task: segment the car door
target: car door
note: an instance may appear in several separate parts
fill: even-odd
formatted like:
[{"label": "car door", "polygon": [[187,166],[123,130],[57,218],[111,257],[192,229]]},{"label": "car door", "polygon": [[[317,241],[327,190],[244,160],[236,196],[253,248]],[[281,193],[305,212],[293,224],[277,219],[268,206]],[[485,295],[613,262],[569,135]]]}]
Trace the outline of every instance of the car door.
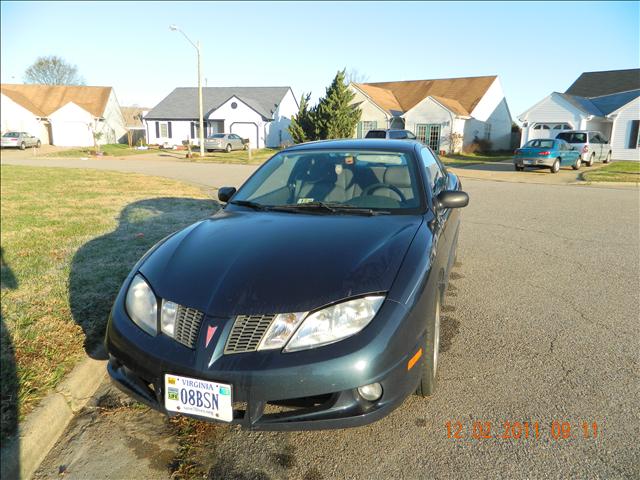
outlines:
[{"label": "car door", "polygon": [[448,181],[448,176],[429,147],[421,147],[421,158],[426,171],[427,180],[425,186],[430,192],[432,200],[432,209],[435,213],[435,217],[430,226],[432,231],[435,257],[433,261],[439,272],[443,288],[453,262],[453,258],[451,250],[452,244],[457,232],[457,223],[459,223],[459,212],[454,209],[435,209],[436,196],[442,191],[449,188]]},{"label": "car door", "polygon": [[600,162],[602,151],[602,145],[599,136],[596,132],[589,132],[589,141],[590,149],[595,155],[595,160]]},{"label": "car door", "polygon": [[232,147],[234,150],[241,149],[242,147],[241,137],[240,137],[236,134],[232,134],[230,135]]}]

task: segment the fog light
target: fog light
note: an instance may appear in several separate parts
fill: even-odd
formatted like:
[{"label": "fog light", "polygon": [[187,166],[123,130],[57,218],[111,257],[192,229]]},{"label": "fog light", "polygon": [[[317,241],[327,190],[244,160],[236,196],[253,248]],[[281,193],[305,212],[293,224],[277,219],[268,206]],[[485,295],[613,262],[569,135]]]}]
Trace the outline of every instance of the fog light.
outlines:
[{"label": "fog light", "polygon": [[379,399],[382,395],[382,387],[379,382],[367,385],[358,388],[358,394],[366,400],[371,401],[375,401]]}]

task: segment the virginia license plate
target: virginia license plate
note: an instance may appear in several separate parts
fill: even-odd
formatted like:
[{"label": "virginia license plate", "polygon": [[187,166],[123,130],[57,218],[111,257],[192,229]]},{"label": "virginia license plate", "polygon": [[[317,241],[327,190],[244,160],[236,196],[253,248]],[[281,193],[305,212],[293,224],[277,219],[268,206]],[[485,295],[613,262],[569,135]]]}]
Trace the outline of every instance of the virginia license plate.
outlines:
[{"label": "virginia license plate", "polygon": [[523,163],[527,165],[530,165],[534,163],[534,161],[532,160],[524,160],[524,162]]},{"label": "virginia license plate", "polygon": [[190,378],[165,373],[165,408],[169,411],[201,416],[228,422],[233,421],[232,394],[232,389],[231,385]]}]

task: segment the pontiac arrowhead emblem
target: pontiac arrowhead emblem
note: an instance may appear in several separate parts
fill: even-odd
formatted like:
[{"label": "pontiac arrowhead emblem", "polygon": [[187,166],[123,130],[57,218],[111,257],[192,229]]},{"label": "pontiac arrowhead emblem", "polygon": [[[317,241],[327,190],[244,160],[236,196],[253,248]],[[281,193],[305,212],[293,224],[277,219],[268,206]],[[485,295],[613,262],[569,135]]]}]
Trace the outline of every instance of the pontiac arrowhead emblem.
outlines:
[{"label": "pontiac arrowhead emblem", "polygon": [[216,326],[210,326],[212,325],[208,326],[205,343],[205,348],[207,348],[217,328]]}]

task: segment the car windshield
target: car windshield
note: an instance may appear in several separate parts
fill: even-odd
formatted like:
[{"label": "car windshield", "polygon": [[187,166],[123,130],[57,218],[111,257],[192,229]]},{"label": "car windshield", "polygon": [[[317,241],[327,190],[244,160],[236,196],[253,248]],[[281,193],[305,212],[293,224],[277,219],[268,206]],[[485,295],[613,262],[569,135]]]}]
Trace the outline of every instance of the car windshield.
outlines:
[{"label": "car windshield", "polygon": [[311,210],[315,207],[325,213],[343,212],[356,209],[389,213],[417,213],[422,205],[419,183],[413,158],[409,153],[365,150],[328,150],[308,151],[280,152],[273,157],[235,194],[231,203],[250,203],[254,207],[284,207],[290,210]]},{"label": "car windshield", "polygon": [[561,139],[569,143],[587,143],[587,137],[586,133],[570,132],[560,132],[555,138]]},{"label": "car windshield", "polygon": [[386,133],[385,131],[375,130],[371,130],[366,134],[365,138],[386,138]]},{"label": "car windshield", "polygon": [[549,139],[537,139],[535,140],[531,140],[527,142],[526,147],[533,148],[553,148],[554,144],[554,141]]},{"label": "car windshield", "polygon": [[20,133],[18,132],[8,132],[4,134],[3,137],[14,138],[16,138],[20,136]]},{"label": "car windshield", "polygon": [[224,138],[225,135],[223,134],[214,134],[208,137],[209,138]]}]

